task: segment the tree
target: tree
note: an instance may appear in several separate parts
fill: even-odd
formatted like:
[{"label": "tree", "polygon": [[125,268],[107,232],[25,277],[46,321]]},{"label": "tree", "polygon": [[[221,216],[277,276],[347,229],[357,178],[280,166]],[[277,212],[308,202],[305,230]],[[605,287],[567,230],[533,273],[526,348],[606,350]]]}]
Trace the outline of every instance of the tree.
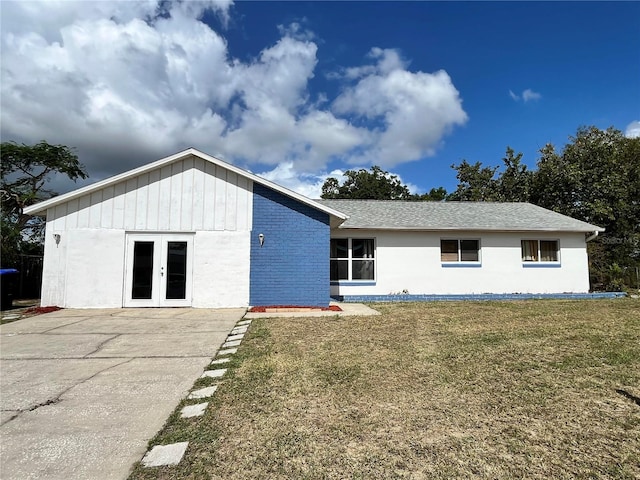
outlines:
[{"label": "tree", "polygon": [[56,195],[56,193],[46,188],[47,184],[55,174],[62,174],[74,181],[88,176],[85,170],[69,147],[61,145],[51,145],[44,141],[31,146],[12,142],[4,142],[0,145],[1,163],[1,174],[0,197],[2,201],[1,221],[2,263],[6,266],[15,265],[20,254],[34,249],[34,244],[41,244],[44,222],[38,217],[32,217],[23,213],[23,208]]},{"label": "tree", "polygon": [[478,201],[526,201],[605,228],[605,234],[588,244],[592,285],[599,288],[616,289],[624,285],[637,285],[636,268],[640,267],[640,138],[626,138],[621,131],[611,128],[604,131],[592,126],[579,128],[559,153],[551,143],[541,149],[536,170],[529,171],[521,162],[522,154],[508,147],[503,161],[504,169],[500,172],[498,167],[485,167],[479,162],[470,165],[465,159],[458,165],[451,165],[457,171],[458,189],[450,195],[447,200]]},{"label": "tree", "polygon": [[522,153],[515,154],[515,152],[511,147],[507,147],[505,156],[502,158],[504,171],[498,172],[501,167],[484,167],[480,161],[470,165],[465,159],[458,165],[451,165],[457,172],[458,185],[456,190],[448,196],[447,200],[466,201],[500,201],[525,202],[529,200],[532,177],[532,172],[528,171],[526,165],[521,163]]},{"label": "tree", "polygon": [[621,131],[611,128],[604,131],[592,126],[580,128],[559,154],[551,144],[543,148],[533,178],[530,202],[605,228],[605,234],[589,244],[589,250],[591,265],[592,283],[609,288],[619,287],[623,283],[627,285],[635,284],[635,268],[640,266],[640,138],[626,138]]},{"label": "tree", "polygon": [[450,194],[447,200],[454,201],[496,201],[498,196],[496,181],[494,177],[498,167],[483,167],[481,162],[470,164],[465,159],[458,165],[451,165],[452,168],[457,171],[456,177],[458,180],[457,190]]},{"label": "tree", "polygon": [[346,178],[341,186],[337,179],[330,177],[323,183],[321,198],[326,199],[365,199],[388,200],[410,200],[412,196],[407,186],[401,183],[398,177],[383,170],[377,166],[372,166],[370,171],[363,169],[357,170],[348,170],[343,174]]},{"label": "tree", "polygon": [[533,175],[521,161],[523,154],[521,153],[516,154],[512,148],[507,147],[505,157],[503,157],[504,170],[499,176],[495,183],[495,199],[499,201],[524,202],[528,202],[530,198],[530,193]]},{"label": "tree", "polygon": [[446,189],[443,187],[436,188],[431,188],[428,193],[422,194],[415,194],[412,199],[419,201],[443,201],[447,199],[448,195]]}]

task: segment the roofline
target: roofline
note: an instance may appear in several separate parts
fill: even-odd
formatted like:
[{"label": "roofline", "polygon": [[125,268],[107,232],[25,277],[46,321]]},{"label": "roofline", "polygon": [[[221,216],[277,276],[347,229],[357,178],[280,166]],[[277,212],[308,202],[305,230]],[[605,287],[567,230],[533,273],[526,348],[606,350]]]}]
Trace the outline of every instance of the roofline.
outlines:
[{"label": "roofline", "polygon": [[[491,204],[497,205],[512,204],[526,205],[570,220],[582,224],[579,226],[571,227],[567,226],[558,228],[549,227],[533,228],[529,227],[513,228],[485,227],[469,227],[465,226],[453,227],[437,227],[413,226],[352,226],[342,224],[339,229],[394,231],[423,231],[427,232],[450,231],[505,232],[552,232],[601,233],[607,230],[604,228],[540,206],[530,202],[518,201],[520,202],[500,202],[494,201],[488,202],[444,201],[442,202],[428,202],[426,203],[449,204],[480,204],[484,205]],[[386,200],[364,199],[320,199],[319,202],[335,203],[344,202],[345,206],[349,203],[354,203],[359,202],[366,203],[390,203],[419,204],[420,202],[405,200]]]},{"label": "roofline", "polygon": [[341,225],[338,229],[345,230],[368,230],[391,231],[405,231],[428,232],[455,231],[486,232],[511,232],[509,233],[544,232],[575,233],[593,233],[597,232],[601,233],[605,231],[605,228],[593,226],[593,228],[576,229],[558,228],[537,228],[539,229],[527,228],[518,229],[510,228],[506,229],[502,228],[457,227],[441,227],[437,228],[413,227],[378,227],[346,226]]},{"label": "roofline", "polygon": [[23,210],[23,214],[34,215],[44,212],[48,209],[69,201],[140,175],[191,156],[196,157],[222,167],[257,183],[267,187],[318,210],[322,211],[343,221],[350,217],[346,214],[317,202],[295,192],[231,164],[193,148],[189,148],[185,150],[140,167],[116,175],[89,185],[35,204],[27,207]]}]

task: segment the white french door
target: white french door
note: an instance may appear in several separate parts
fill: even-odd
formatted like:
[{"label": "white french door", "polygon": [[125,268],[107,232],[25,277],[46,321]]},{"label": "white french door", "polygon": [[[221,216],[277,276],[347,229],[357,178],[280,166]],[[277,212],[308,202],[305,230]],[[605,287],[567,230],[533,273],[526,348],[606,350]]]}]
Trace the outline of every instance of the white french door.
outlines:
[{"label": "white french door", "polygon": [[124,307],[162,307],[191,306],[192,296],[193,234],[127,234],[127,247],[126,254]]}]

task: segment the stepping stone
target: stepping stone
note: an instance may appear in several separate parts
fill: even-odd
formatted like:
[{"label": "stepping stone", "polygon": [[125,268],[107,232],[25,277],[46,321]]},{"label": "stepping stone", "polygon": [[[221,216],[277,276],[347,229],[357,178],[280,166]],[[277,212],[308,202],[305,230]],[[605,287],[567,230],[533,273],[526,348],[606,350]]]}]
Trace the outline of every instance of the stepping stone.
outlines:
[{"label": "stepping stone", "polygon": [[191,392],[187,398],[190,399],[198,399],[205,398],[213,396],[213,395],[217,389],[217,385],[207,387]]},{"label": "stepping stone", "polygon": [[236,340],[234,341],[225,341],[227,342],[223,343],[222,348],[236,347],[240,345],[241,344],[241,340]]},{"label": "stepping stone", "polygon": [[239,334],[235,335],[229,335],[226,340],[227,342],[232,341],[242,340],[244,338],[244,334]]},{"label": "stepping stone", "polygon": [[186,406],[181,410],[181,418],[189,418],[203,415],[209,402],[207,402]]},{"label": "stepping stone", "polygon": [[146,467],[152,467],[168,465],[177,465],[181,460],[185,452],[189,442],[180,442],[172,444],[155,446],[149,451],[145,455],[142,460],[142,464]]},{"label": "stepping stone", "polygon": [[229,348],[227,349],[218,351],[217,356],[231,355],[237,353],[237,348]]},{"label": "stepping stone", "polygon": [[243,334],[247,332],[248,328],[249,327],[237,327],[233,329],[232,329],[230,333],[230,335]]},{"label": "stepping stone", "polygon": [[200,378],[221,378],[226,373],[227,369],[218,369],[214,370],[210,370],[204,371],[204,372]]},{"label": "stepping stone", "polygon": [[236,326],[237,327],[251,324],[252,320],[248,319],[249,320],[244,320],[237,323]]},{"label": "stepping stone", "polygon": [[217,359],[212,361],[210,364],[213,365],[217,365],[227,363],[231,360],[228,358],[220,358],[222,359]]}]

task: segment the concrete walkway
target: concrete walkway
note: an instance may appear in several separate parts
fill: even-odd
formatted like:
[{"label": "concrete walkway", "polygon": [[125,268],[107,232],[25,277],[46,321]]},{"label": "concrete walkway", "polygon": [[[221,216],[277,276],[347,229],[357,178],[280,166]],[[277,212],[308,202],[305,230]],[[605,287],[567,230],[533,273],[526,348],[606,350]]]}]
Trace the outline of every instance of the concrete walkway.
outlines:
[{"label": "concrete walkway", "polygon": [[112,309],[108,310],[65,310],[23,319],[0,326],[0,479],[126,479],[132,464],[143,456],[149,439],[157,432],[206,367],[235,324],[245,314],[245,309],[210,310],[206,309]]}]

